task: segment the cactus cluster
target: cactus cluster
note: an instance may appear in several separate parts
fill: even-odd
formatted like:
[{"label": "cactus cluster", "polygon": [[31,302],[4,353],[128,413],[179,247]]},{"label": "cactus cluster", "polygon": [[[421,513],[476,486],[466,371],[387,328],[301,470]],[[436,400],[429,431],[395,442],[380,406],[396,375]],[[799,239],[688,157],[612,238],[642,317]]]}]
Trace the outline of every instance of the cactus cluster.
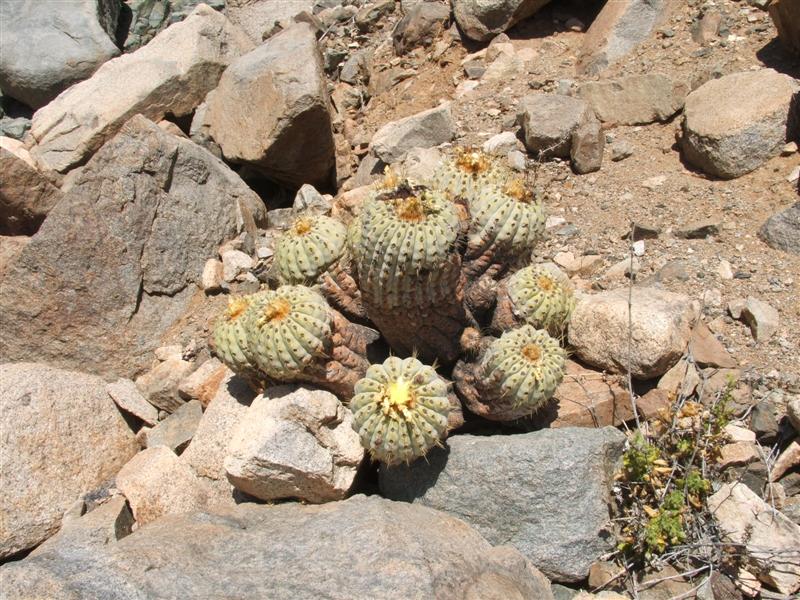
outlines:
[{"label": "cactus cluster", "polygon": [[[437,169],[431,185],[415,183],[389,170],[348,225],[325,215],[303,215],[277,240],[272,269],[280,287],[233,299],[214,330],[216,352],[229,367],[256,382],[309,381],[335,391],[354,414],[354,427],[373,458],[386,464],[408,463],[440,444],[451,426],[457,428],[461,414],[458,399],[475,414],[499,422],[531,416],[551,398],[564,373],[566,353],[550,335],[561,336],[575,302],[568,282],[537,266],[525,267],[544,230],[544,208],[525,183],[497,160],[475,149],[460,149]],[[409,358],[392,357],[371,366],[366,358],[372,331],[347,319],[374,325],[393,352]],[[451,393],[451,385],[428,364],[437,359],[451,373],[457,395]],[[499,338],[483,334],[503,332]]]},{"label": "cactus cluster", "polygon": [[438,376],[433,368],[425,365],[413,357],[404,359],[390,357],[380,365],[370,365],[365,377],[355,384],[355,394],[350,402],[350,408],[354,415],[354,428],[359,434],[363,446],[367,448],[372,457],[388,465],[407,463],[426,454],[428,450],[439,444],[447,429],[450,404],[448,397],[448,385]]}]

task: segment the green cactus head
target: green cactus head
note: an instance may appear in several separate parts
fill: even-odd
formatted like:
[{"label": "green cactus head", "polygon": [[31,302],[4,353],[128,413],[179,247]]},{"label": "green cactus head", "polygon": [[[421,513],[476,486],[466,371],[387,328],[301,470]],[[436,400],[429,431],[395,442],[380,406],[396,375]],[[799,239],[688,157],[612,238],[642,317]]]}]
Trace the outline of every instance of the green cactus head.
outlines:
[{"label": "green cactus head", "polygon": [[500,179],[509,175],[510,171],[495,158],[477,149],[469,148],[456,148],[453,156],[442,162],[436,170],[433,177],[433,186],[454,198],[459,197],[471,202],[478,190],[488,185],[496,185]]},{"label": "green cactus head", "polygon": [[523,179],[517,176],[509,176],[501,185],[487,185],[478,190],[470,205],[471,223],[468,242],[468,254],[475,256],[489,250],[517,258],[529,258],[536,244],[543,236],[545,225],[545,214],[541,203],[527,187]]},{"label": "green cactus head", "polygon": [[359,434],[362,444],[370,453],[373,458],[388,465],[407,463],[426,454],[429,449],[440,444],[447,427],[450,404],[448,398],[448,385],[436,373],[433,367],[426,366],[414,357],[404,359],[390,357],[380,365],[370,365],[365,377],[355,383],[355,394],[350,403],[350,409],[354,415],[354,428]]},{"label": "green cactus head", "polygon": [[299,284],[313,281],[339,259],[345,248],[347,229],[345,225],[337,220],[321,215],[309,215],[298,218],[291,227],[277,240],[274,257],[280,282],[286,284]]},{"label": "green cactus head", "polygon": [[320,294],[307,287],[286,285],[274,290],[261,292],[247,310],[245,324],[249,353],[253,363],[270,378],[278,380],[291,380],[297,376],[317,358],[325,355],[330,344],[332,319],[328,304]]},{"label": "green cactus head", "polygon": [[453,294],[448,287],[454,275],[452,256],[455,252],[460,229],[458,208],[439,192],[414,185],[406,181],[401,181],[394,187],[380,191],[366,202],[354,226],[361,228],[351,233],[350,238],[361,290],[367,302],[389,309],[434,301],[442,294]]},{"label": "green cactus head", "polygon": [[228,301],[228,305],[222,316],[217,319],[213,333],[216,354],[230,369],[238,373],[256,371],[248,346],[247,331],[245,326],[247,311],[261,293],[244,296],[231,296]]},{"label": "green cactus head", "polygon": [[562,335],[576,302],[573,289],[566,277],[542,266],[532,265],[518,271],[509,278],[507,286],[508,294],[513,306],[513,313],[524,322],[537,328],[543,328],[556,337]]},{"label": "green cactus head", "polygon": [[566,354],[556,341],[543,330],[538,330],[530,325],[525,325],[517,329],[506,332],[489,346],[479,365],[482,379],[482,386],[492,394],[496,399],[510,404],[516,413],[515,418],[531,415],[541,408],[554,394],[564,375],[566,363]]}]

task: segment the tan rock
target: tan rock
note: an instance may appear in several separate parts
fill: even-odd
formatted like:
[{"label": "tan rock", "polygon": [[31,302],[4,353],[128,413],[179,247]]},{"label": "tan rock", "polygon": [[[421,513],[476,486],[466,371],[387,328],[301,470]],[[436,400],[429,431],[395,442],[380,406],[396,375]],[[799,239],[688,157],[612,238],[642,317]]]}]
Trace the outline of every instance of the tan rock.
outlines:
[{"label": "tan rock", "polygon": [[769,69],[735,73],[711,80],[689,94],[686,100],[681,146],[686,160],[709,174],[725,179],[735,178],[754,170],[771,158],[779,155],[786,141],[787,120],[792,97],[800,88],[800,84],[791,77]]},{"label": "tan rock", "polygon": [[251,43],[245,34],[217,12],[202,3],[183,21],[165,29],[144,47],[106,62],[88,79],[73,86],[55,100],[35,113],[30,133],[37,143],[30,152],[45,169],[65,172],[83,161],[118,131],[131,116],[139,113],[156,122],[169,113],[177,117],[189,114],[216,85],[222,72],[231,60],[250,49]]},{"label": "tan rock", "polygon": [[696,363],[702,367],[710,367],[733,368],[737,367],[737,362],[729,353],[704,323],[698,322],[692,332],[689,344],[689,348],[693,359]]},{"label": "tan rock", "polygon": [[271,31],[274,27],[276,22],[286,21],[304,11],[312,12],[314,0],[291,0],[278,2],[260,0],[225,0],[225,13],[229,20],[242,29],[256,45],[262,43],[265,34]]},{"label": "tan rock", "polygon": [[800,527],[779,512],[774,510],[745,485],[736,482],[725,484],[714,494],[708,498],[709,508],[722,533],[724,542],[738,544],[736,552],[744,552],[751,563],[758,569],[757,576],[761,581],[773,587],[783,594],[793,594],[800,586]]},{"label": "tan rock", "polygon": [[121,378],[116,381],[107,385],[106,389],[109,395],[119,408],[142,420],[146,424],[152,426],[158,421],[158,409],[147,401],[139,390],[134,382],[128,379]]},{"label": "tan rock", "polygon": [[364,451],[357,432],[353,429],[353,416],[334,395],[327,391],[291,386],[281,386],[268,389],[254,401],[233,431],[224,464],[228,479],[236,488],[252,496],[269,501],[292,498],[316,503],[343,499],[348,494],[364,456]]},{"label": "tan rock", "polygon": [[186,361],[179,357],[172,357],[159,364],[139,377],[135,381],[137,387],[149,403],[168,412],[173,412],[185,402],[178,394],[178,387],[181,381],[189,375],[195,367],[194,363]]},{"label": "tan rock", "polygon": [[207,260],[203,268],[201,276],[201,288],[208,294],[221,291],[224,278],[223,262],[213,258]]},{"label": "tan rock", "polygon": [[11,266],[11,265],[32,239],[28,236],[0,236],[0,278],[1,280],[5,273]]},{"label": "tan rock", "polygon": [[54,186],[42,175],[22,158],[4,148],[0,148],[0,235],[31,235],[36,232],[43,220],[63,195],[59,189]]},{"label": "tan rock", "polygon": [[795,439],[780,455],[774,463],[770,472],[771,481],[776,481],[782,477],[786,472],[800,464],[800,443]]},{"label": "tan rock", "polygon": [[724,469],[733,466],[744,466],[758,460],[760,455],[756,443],[747,441],[740,441],[724,445],[720,449],[720,454],[717,461],[720,467]]},{"label": "tan rock", "polygon": [[617,79],[585,82],[579,88],[578,93],[592,108],[600,121],[619,125],[629,125],[646,124],[669,119],[682,109],[690,88],[684,81],[674,81],[662,73],[648,73],[643,75],[633,75]]},{"label": "tan rock", "polygon": [[180,382],[178,390],[180,396],[188,400],[199,400],[204,408],[208,406],[211,401],[216,394],[222,382],[228,373],[228,369],[217,358],[211,358],[205,362],[191,374]]},{"label": "tan rock", "polygon": [[0,559],[37,545],[57,531],[65,511],[83,494],[94,490],[114,475],[138,449],[135,437],[105,390],[106,383],[99,377],[54,368],[43,364],[29,363],[0,364],[0,473],[2,477],[2,493],[0,497]]},{"label": "tan rock", "polygon": [[583,296],[579,301],[570,321],[569,340],[579,358],[590,365],[624,374],[630,361],[632,375],[640,380],[660,376],[676,363],[685,350],[696,316],[695,309],[687,296],[647,287],[634,287],[632,293],[630,322],[632,327],[629,332],[628,290],[624,288],[592,295]]},{"label": "tan rock", "polygon": [[770,16],[772,19],[778,32],[778,36],[781,42],[784,46],[798,55],[800,55],[800,5],[796,1],[788,0],[772,0],[768,8]]},{"label": "tan rock", "polygon": [[208,98],[206,118],[211,136],[219,145],[226,159],[238,163],[246,163],[271,179],[296,187],[306,183],[321,187],[330,187],[335,163],[335,146],[331,126],[330,105],[322,61],[313,27],[307,23],[298,23],[274,36],[248,53],[232,61],[219,81],[219,85]]},{"label": "tan rock", "polygon": [[141,525],[151,522],[167,514],[179,514],[207,508],[210,495],[208,490],[188,465],[184,464],[170,449],[164,446],[145,449],[127,463],[117,475],[116,480],[117,487],[127,498],[137,522]]},{"label": "tan rock", "polygon": [[657,388],[676,397],[689,397],[694,393],[701,380],[696,368],[693,364],[688,362],[685,358],[681,358],[672,368],[660,378],[658,383]]},{"label": "tan rock", "polygon": [[453,0],[453,10],[455,19],[461,29],[470,39],[478,41],[488,41],[496,35],[505,31],[519,21],[536,13],[539,9],[547,4],[551,0],[490,0]]}]

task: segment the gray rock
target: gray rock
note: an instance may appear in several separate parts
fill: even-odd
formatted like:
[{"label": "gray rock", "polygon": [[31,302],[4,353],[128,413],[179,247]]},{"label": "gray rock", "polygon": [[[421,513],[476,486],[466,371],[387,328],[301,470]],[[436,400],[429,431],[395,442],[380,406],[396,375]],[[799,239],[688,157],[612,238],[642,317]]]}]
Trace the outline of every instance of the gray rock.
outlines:
[{"label": "gray rock", "polygon": [[632,291],[630,316],[631,326],[629,331],[629,320],[628,289],[624,288],[581,297],[570,320],[569,341],[579,359],[593,366],[619,373],[626,373],[629,362],[632,375],[638,379],[648,379],[662,375],[675,364],[686,349],[697,314],[688,296],[653,288],[635,286]]},{"label": "gray rock", "polygon": [[199,425],[190,444],[180,457],[182,461],[189,465],[200,476],[213,480],[226,481],[224,461],[233,431],[245,414],[256,395],[245,382],[228,370],[204,413]]},{"label": "gray rock", "polygon": [[528,151],[539,153],[545,157],[556,156],[566,158],[570,153],[572,135],[580,125],[589,121],[592,116],[591,110],[585,101],[575,98],[555,94],[535,93],[524,97],[519,102],[517,120],[522,129],[524,143]]},{"label": "gray rock", "polygon": [[98,377],[54,368],[43,364],[29,363],[0,364],[0,467],[4,489],[0,497],[0,559],[32,547],[54,534],[58,530],[63,514],[81,494],[95,490],[114,475],[139,448],[134,436],[105,390],[105,382]]},{"label": "gray rock", "polygon": [[520,21],[536,13],[539,9],[547,4],[551,0],[453,0],[453,10],[456,21],[464,34],[472,40],[481,41],[488,41],[496,35],[505,31]]},{"label": "gray rock", "polygon": [[[633,155],[635,151],[635,149],[632,143],[626,140],[616,140],[610,145],[611,155],[611,160],[614,162],[619,162]],[[657,235],[653,237],[657,237]]]},{"label": "gray rock", "polygon": [[141,393],[134,382],[128,379],[121,378],[114,382],[108,384],[106,388],[109,395],[118,407],[124,411],[138,418],[148,425],[155,425],[158,419],[158,412],[157,408],[148,402]]},{"label": "gray rock", "polygon": [[775,308],[764,302],[752,297],[748,297],[745,301],[744,305],[741,310],[740,319],[750,327],[753,338],[757,341],[767,341],[776,333],[780,325],[780,317],[778,312]]},{"label": "gray rock", "polygon": [[341,66],[339,77],[341,81],[355,85],[367,81],[369,76],[367,59],[368,61],[368,56],[366,51],[359,51],[350,55]]},{"label": "gray rock", "polygon": [[42,107],[71,85],[87,78],[101,65],[120,53],[114,42],[120,3],[116,0],[73,0],[69,2],[43,2],[35,0],[4,0],[0,5],[0,83],[5,95],[12,97],[35,109]]},{"label": "gray rock", "polygon": [[590,566],[613,545],[607,501],[616,463],[621,456],[625,440],[624,435],[613,427],[599,429],[564,428],[517,435],[480,437],[465,435],[449,437],[446,448],[433,450],[426,459],[406,466],[380,470],[380,485],[382,493],[389,498],[423,504],[452,514],[472,525],[491,542],[508,544],[518,549],[552,580],[568,582],[580,581],[586,577]]},{"label": "gray rock", "polygon": [[385,164],[393,164],[402,158],[404,154],[413,148],[428,148],[451,141],[456,135],[455,123],[451,113],[450,103],[445,103],[436,107],[384,125],[374,135],[370,144],[371,153]]},{"label": "gray rock", "polygon": [[704,219],[704,220],[683,224],[673,232],[676,237],[687,239],[703,239],[718,234],[720,230],[720,223],[719,219]]},{"label": "gray rock", "polygon": [[202,405],[198,400],[191,400],[177,409],[175,412],[159,423],[145,434],[146,446],[150,448],[160,446],[165,446],[175,453],[179,454],[191,440],[203,416]]},{"label": "gray rock", "polygon": [[125,496],[130,504],[134,516],[139,525],[147,524],[169,514],[185,513],[208,508],[211,499],[210,486],[198,478],[189,466],[179,460],[173,451],[163,445],[142,450],[117,473],[116,486]]},{"label": "gray rock", "polygon": [[605,146],[605,136],[599,121],[592,119],[576,127],[572,134],[570,152],[571,164],[577,174],[586,174],[600,170]]},{"label": "gray rock", "polygon": [[763,225],[759,231],[759,236],[769,245],[774,248],[800,255],[800,202],[799,202],[771,216]]},{"label": "gray rock", "polygon": [[776,441],[779,431],[779,425],[775,413],[775,407],[772,401],[768,400],[762,400],[754,406],[750,416],[750,428],[755,434],[760,442],[765,445],[770,446]]},{"label": "gray rock", "polygon": [[624,125],[645,124],[668,120],[683,108],[690,87],[684,82],[673,80],[661,73],[650,73],[642,75],[634,75],[617,79],[585,82],[578,88],[578,95],[587,102],[594,111],[598,119],[603,122]]},{"label": "gray rock", "polygon": [[226,0],[226,6],[225,13],[232,23],[236,24],[249,36],[253,43],[260,44],[264,38],[274,27],[276,23],[289,20],[304,11],[312,12],[315,0],[284,0],[277,2],[273,0]]},{"label": "gray rock", "polygon": [[401,55],[417,47],[430,45],[435,38],[447,28],[447,24],[450,18],[450,9],[449,4],[435,1],[421,2],[410,9],[396,25],[392,33],[395,54]]},{"label": "gray rock", "polygon": [[221,243],[234,237],[245,228],[255,229],[255,222],[265,223],[266,211],[262,201],[226,165],[190,141],[173,136],[138,115],[84,167],[75,184],[52,211],[0,283],[0,355],[10,360],[41,360],[109,375],[132,377],[147,366],[163,332],[184,313],[199,281],[205,258],[214,254]]},{"label": "gray rock", "polygon": [[316,503],[342,499],[349,492],[364,456],[364,451],[353,425],[353,416],[332,393],[326,391],[284,386],[270,388],[255,399],[232,433],[224,465],[228,479],[234,487],[254,497],[269,501],[292,498]]},{"label": "gray rock", "polygon": [[395,9],[395,0],[377,0],[374,2],[370,2],[364,5],[356,14],[355,19],[355,23],[360,31],[365,32],[370,30],[384,18],[391,14]]},{"label": "gray rock", "polygon": [[374,496],[358,496],[348,500],[314,507],[291,503],[274,506],[242,505],[217,515],[199,513],[167,516],[113,544],[82,547],[68,552],[52,552],[0,568],[0,585],[8,597],[23,600],[38,598],[126,600],[161,597],[186,597],[231,600],[238,598],[271,598],[277,600],[351,600],[358,597],[373,600],[432,598],[439,600],[496,600],[514,598],[553,600],[547,579],[513,548],[493,547],[473,529],[461,521],[425,507],[396,503]]},{"label": "gray rock", "polygon": [[578,71],[588,74],[597,74],[629,53],[640,43],[647,39],[653,30],[666,20],[672,6],[670,0],[615,0],[605,4],[584,36],[583,46],[579,54]]},{"label": "gray rock", "polygon": [[707,173],[725,179],[736,178],[757,168],[771,158],[780,154],[786,142],[788,116],[793,94],[800,90],[800,84],[791,77],[769,69],[735,73],[707,82],[687,96],[681,146],[686,160]]},{"label": "gray rock", "polygon": [[4,148],[0,148],[0,235],[17,235],[21,234],[32,235],[39,227],[46,216],[63,195],[60,190],[52,185],[45,177],[19,157]]},{"label": "gray rock", "polygon": [[75,85],[68,92],[35,113],[31,133],[37,145],[30,152],[44,168],[64,172],[83,162],[107,140],[114,135],[131,116],[139,113],[154,121],[159,121],[168,113],[178,117],[190,114],[210,90],[216,86],[222,72],[232,59],[249,50],[251,46],[249,39],[220,14],[205,5],[200,5],[186,20],[160,33],[148,45],[133,53],[121,56],[108,62],[89,79]]},{"label": "gray rock", "polygon": [[0,135],[10,137],[17,140],[22,140],[30,129],[32,123],[31,119],[24,117],[13,117],[6,116],[0,119]]},{"label": "gray rock", "polygon": [[[217,10],[222,10],[225,5],[225,0],[127,0],[126,4],[130,8],[129,23],[125,40],[123,45],[126,52],[131,52],[148,43],[152,38],[169,25],[182,21],[191,13],[198,4],[204,3]],[[120,20],[126,15],[123,11]]]},{"label": "gray rock", "polygon": [[219,145],[226,159],[251,166],[269,178],[294,187],[307,183],[320,187],[330,187],[335,166],[335,148],[331,126],[330,105],[322,61],[313,27],[306,23],[299,23],[274,36],[251,52],[235,60],[222,75],[218,86],[208,99],[207,119],[212,137]]},{"label": "gray rock", "polygon": [[329,214],[332,206],[332,201],[329,196],[323,196],[312,186],[308,184],[304,184],[297,192],[294,199],[292,208],[298,212],[307,210],[312,212],[324,214]]}]

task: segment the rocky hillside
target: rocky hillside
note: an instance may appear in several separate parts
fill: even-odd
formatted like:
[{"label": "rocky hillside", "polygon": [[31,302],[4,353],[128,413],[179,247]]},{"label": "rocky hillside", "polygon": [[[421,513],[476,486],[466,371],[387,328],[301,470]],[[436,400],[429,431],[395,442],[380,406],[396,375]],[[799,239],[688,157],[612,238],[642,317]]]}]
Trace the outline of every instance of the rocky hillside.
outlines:
[{"label": "rocky hillside", "polygon": [[232,0],[77,0],[69,2],[2,0],[0,15],[0,598],[552,599],[791,598],[800,590],[800,4],[791,0]]}]

